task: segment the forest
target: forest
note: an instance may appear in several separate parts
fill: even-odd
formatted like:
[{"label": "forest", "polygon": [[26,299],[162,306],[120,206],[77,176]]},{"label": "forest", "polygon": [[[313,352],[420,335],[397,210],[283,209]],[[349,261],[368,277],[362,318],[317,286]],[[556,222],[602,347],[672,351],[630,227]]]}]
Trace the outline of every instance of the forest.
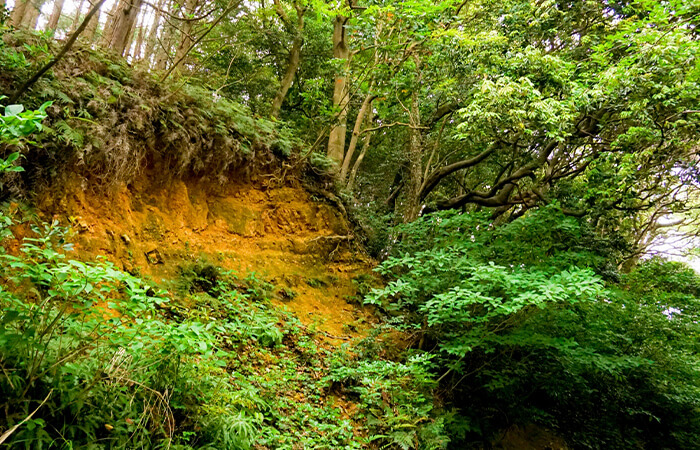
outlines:
[{"label": "forest", "polygon": [[183,0],[0,0],[0,449],[425,450],[697,449],[700,443],[700,0]]}]

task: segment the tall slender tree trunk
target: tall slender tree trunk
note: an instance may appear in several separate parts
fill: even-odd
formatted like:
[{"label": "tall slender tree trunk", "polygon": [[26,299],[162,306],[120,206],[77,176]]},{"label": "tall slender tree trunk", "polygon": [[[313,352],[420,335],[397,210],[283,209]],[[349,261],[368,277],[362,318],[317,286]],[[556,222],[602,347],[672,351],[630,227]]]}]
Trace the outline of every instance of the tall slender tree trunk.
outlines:
[{"label": "tall slender tree trunk", "polygon": [[[280,86],[273,100],[271,111],[271,117],[278,118],[282,105],[293,82],[300,63],[301,53],[303,41],[304,15],[306,11],[306,7],[299,7],[295,2],[295,8],[297,12],[297,22],[295,30],[295,34],[290,51],[285,72],[280,82]],[[288,22],[287,16],[278,0],[275,3],[278,9],[278,13],[285,22]]]},{"label": "tall slender tree trunk", "polygon": [[417,218],[420,211],[420,194],[423,178],[422,157],[423,159],[423,138],[421,129],[421,122],[418,98],[418,87],[421,79],[420,66],[420,61],[418,57],[413,56],[416,63],[417,79],[416,87],[412,93],[411,98],[409,138],[407,159],[409,164],[408,179],[404,191],[403,204],[401,210],[404,222],[410,222]]},{"label": "tall slender tree trunk", "polygon": [[146,46],[143,59],[147,60],[149,67],[151,64],[151,59],[153,58],[158,38],[158,33],[160,25],[162,13],[162,10],[165,6],[165,0],[158,0],[156,7],[155,14],[153,22],[146,39]]},{"label": "tall slender tree trunk", "polygon": [[16,0],[14,7],[12,11],[10,20],[12,24],[16,27],[22,26],[22,19],[23,19],[28,6],[29,2],[28,0]]},{"label": "tall slender tree trunk", "polygon": [[143,11],[139,11],[131,30],[127,39],[127,44],[123,53],[124,57],[129,58],[129,57],[133,58],[138,51],[138,47],[137,43],[139,31],[141,28],[145,15]]},{"label": "tall slender tree trunk", "polygon": [[[163,30],[158,47],[157,55],[155,65],[155,69],[161,71],[166,69],[171,58],[171,54],[173,43],[175,38],[174,31],[174,27],[170,25],[166,22],[163,27]],[[173,2],[169,0],[168,5],[172,6]]]},{"label": "tall slender tree trunk", "polygon": [[192,42],[188,49],[184,52],[180,58],[174,61],[172,66],[165,72],[160,81],[165,81],[188,54],[194,48],[223,20],[229,16],[232,11],[239,7],[244,0],[232,0],[220,15],[212,22],[209,25],[205,30],[198,35],[197,39]]},{"label": "tall slender tree trunk", "polygon": [[[347,185],[347,189],[352,192],[356,178],[358,172],[362,162],[370,146],[372,132],[366,132],[363,141],[363,146],[361,151],[354,163],[352,168],[348,176]],[[373,121],[374,113],[372,108],[370,107],[367,113],[367,127],[371,127]]]},{"label": "tall slender tree trunk", "polygon": [[358,112],[350,142],[341,167],[340,176],[340,181],[345,181],[350,167],[359,138],[366,114],[371,107],[371,103],[377,97],[371,93],[372,86],[370,86],[370,91],[365,98]]},{"label": "tall slender tree trunk", "polygon": [[179,70],[184,63],[185,59],[185,56],[189,50],[194,40],[192,36],[192,32],[194,27],[194,22],[191,20],[187,20],[192,18],[198,6],[198,0],[186,0],[185,7],[186,20],[183,21],[181,29],[181,36],[180,41],[175,53],[175,59],[174,59],[176,66],[173,70]]},{"label": "tall slender tree trunk", "polygon": [[108,15],[106,22],[104,26],[102,35],[100,41],[100,46],[104,48],[108,48],[114,29],[115,24],[116,22],[117,12],[121,2],[121,1],[115,1]]},{"label": "tall slender tree trunk", "polygon": [[141,15],[140,24],[138,27],[138,31],[135,42],[134,47],[131,53],[132,57],[134,61],[141,59],[142,50],[145,31],[144,32],[145,27],[144,23],[146,14],[142,13]]},{"label": "tall slender tree trunk", "polygon": [[142,0],[122,0],[115,16],[114,28],[110,39],[108,47],[116,53],[123,56],[130,40],[134,25],[142,4]]},{"label": "tall slender tree trunk", "polygon": [[37,25],[38,20],[40,13],[40,4],[36,3],[40,0],[31,0],[27,2],[27,3],[22,22],[23,27],[30,29],[35,29]]},{"label": "tall slender tree trunk", "polygon": [[65,0],[55,0],[53,7],[52,13],[48,21],[47,26],[47,30],[56,30],[62,13]]},{"label": "tall slender tree trunk", "polygon": [[341,70],[336,76],[333,95],[333,105],[336,112],[335,120],[330,132],[327,150],[327,156],[339,166],[342,165],[344,155],[347,125],[347,106],[349,102],[349,94],[347,78],[347,72],[349,64],[349,49],[347,45],[345,25],[347,22],[348,18],[341,16],[337,16],[334,23],[333,42],[333,50],[334,58],[344,60]]},{"label": "tall slender tree trunk", "polygon": [[[101,12],[97,11],[93,18],[89,22],[84,33],[85,39],[89,42],[94,42],[96,36],[99,23],[99,20]],[[89,0],[92,8],[97,0]]]},{"label": "tall slender tree trunk", "polygon": [[82,10],[84,2],[84,0],[80,0],[75,14],[73,22],[71,26],[70,31],[72,33],[76,30],[80,22],[80,17]]},{"label": "tall slender tree trunk", "polygon": [[21,96],[26,92],[47,72],[59,61],[65,56],[72,47],[79,36],[83,32],[87,25],[87,23],[96,13],[106,0],[98,0],[97,4],[92,8],[91,8],[86,17],[75,31],[75,32],[71,34],[57,55],[54,57],[25,82],[10,96],[9,101],[10,104],[17,103]]},{"label": "tall slender tree trunk", "polygon": [[294,80],[296,72],[300,64],[300,58],[303,42],[303,38],[301,34],[301,29],[299,28],[297,36],[295,36],[290,52],[285,73],[280,83],[280,86],[273,101],[271,109],[271,116],[278,119],[281,107]]}]

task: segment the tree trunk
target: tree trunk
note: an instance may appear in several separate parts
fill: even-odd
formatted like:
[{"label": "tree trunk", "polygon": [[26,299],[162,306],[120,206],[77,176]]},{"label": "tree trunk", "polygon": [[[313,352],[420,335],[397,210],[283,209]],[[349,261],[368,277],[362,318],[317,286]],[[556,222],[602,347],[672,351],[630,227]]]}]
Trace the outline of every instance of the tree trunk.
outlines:
[{"label": "tree trunk", "polygon": [[422,165],[423,151],[423,138],[421,130],[421,122],[418,98],[418,87],[421,81],[420,62],[419,57],[413,56],[416,63],[416,83],[411,96],[411,106],[409,116],[409,141],[407,158],[409,163],[408,178],[404,191],[403,201],[401,212],[405,223],[415,220],[419,215],[421,202],[420,195],[421,187],[423,183],[423,169]]},{"label": "tree trunk", "polygon": [[32,30],[36,28],[38,20],[40,13],[40,5],[35,2],[40,0],[35,0],[27,2],[26,9],[24,15],[22,19],[22,25],[26,28]]},{"label": "tree trunk", "polygon": [[149,67],[153,56],[156,45],[158,38],[158,30],[159,30],[162,12],[161,12],[165,5],[164,6],[165,0],[158,0],[155,13],[154,19],[146,41],[146,47],[143,58],[147,61]]},{"label": "tree trunk", "polygon": [[120,4],[115,17],[114,28],[109,43],[108,47],[116,53],[123,56],[125,52],[126,48],[130,41],[135,22],[139,12],[143,0],[123,0]]},{"label": "tree trunk", "polygon": [[135,61],[141,59],[141,57],[145,31],[145,27],[144,23],[146,14],[142,13],[139,27],[138,28],[138,32],[135,43],[134,48],[132,51],[132,59]]},{"label": "tree trunk", "polygon": [[123,54],[125,58],[131,57],[133,61],[133,59],[138,52],[139,48],[138,42],[139,34],[143,35],[141,31],[145,14],[143,11],[140,11],[137,16],[131,31],[129,34],[128,40]]},{"label": "tree trunk", "polygon": [[[371,139],[372,132],[366,132],[363,141],[363,146],[361,151],[352,168],[348,177],[347,184],[347,189],[352,192],[357,174],[360,166],[369,148]],[[369,108],[367,115],[367,126],[370,127],[372,126],[374,113],[372,108]]]},{"label": "tree trunk", "polygon": [[100,46],[104,48],[108,48],[114,29],[114,27],[116,22],[117,12],[121,1],[115,1],[109,13],[105,24],[103,30],[102,35],[100,41]]},{"label": "tree trunk", "polygon": [[[293,40],[285,73],[280,82],[280,86],[273,101],[271,109],[271,116],[278,119],[282,105],[291,86],[294,80],[296,72],[300,64],[300,58],[303,41],[304,15],[306,8],[299,7],[295,5],[297,13],[297,25],[295,31],[295,36]],[[274,4],[279,8],[279,13],[284,21],[286,17],[278,1]]]},{"label": "tree trunk", "polygon": [[[340,175],[340,180],[345,181],[357,144],[360,135],[363,122],[368,110],[371,108],[371,103],[377,97],[369,92],[365,98],[358,113],[349,145],[342,164]],[[370,90],[371,92],[371,85]]]},{"label": "tree trunk", "polygon": [[62,13],[65,0],[55,0],[53,7],[52,13],[49,19],[47,26],[47,30],[56,30]]},{"label": "tree trunk", "polygon": [[298,34],[294,39],[290,53],[287,66],[286,71],[281,81],[279,89],[273,101],[271,111],[271,116],[275,118],[279,117],[280,110],[286,96],[294,80],[296,72],[300,64],[300,54],[303,43],[303,39],[301,35],[301,29]]},{"label": "tree trunk", "polygon": [[[98,11],[92,19],[91,19],[86,28],[85,35],[86,40],[92,43],[95,39],[99,23],[100,11]],[[91,8],[97,0],[90,0]]]},{"label": "tree trunk", "polygon": [[23,94],[59,61],[61,60],[72,47],[80,34],[83,32],[87,25],[87,23],[96,13],[106,0],[98,0],[98,2],[88,13],[86,17],[77,29],[68,39],[57,55],[53,58],[21,86],[9,99],[9,104],[17,103]]},{"label": "tree trunk", "polygon": [[24,16],[28,6],[29,0],[16,0],[11,16],[11,23],[16,27],[22,26],[22,20]]},{"label": "tree trunk", "polygon": [[[171,58],[171,53],[174,40],[174,27],[170,25],[166,22],[163,27],[162,36],[160,40],[160,44],[158,47],[157,55],[155,63],[155,69],[161,71],[166,69]],[[168,2],[171,7],[173,2]]]},{"label": "tree trunk", "polygon": [[[194,26],[194,22],[190,20],[185,20],[182,24],[181,31],[182,35],[178,46],[175,53],[175,58],[174,60],[176,65],[174,70],[179,70],[184,63],[185,57],[189,50],[193,42],[192,33]],[[193,16],[198,6],[199,0],[186,0],[185,7],[185,12],[186,16],[185,19],[191,19]]]},{"label": "tree trunk", "polygon": [[409,171],[408,172],[408,181],[404,193],[402,213],[404,222],[410,222],[416,219],[420,211],[420,188],[422,184],[422,136],[420,130],[413,127],[419,126],[420,121],[418,116],[417,99],[417,93],[412,94],[412,114],[409,143],[408,154]]},{"label": "tree trunk", "polygon": [[334,119],[334,123],[330,131],[327,152],[328,157],[339,166],[342,164],[344,156],[347,124],[347,107],[349,100],[349,93],[347,81],[347,71],[349,64],[349,51],[346,39],[345,25],[348,19],[342,16],[337,16],[334,23],[333,42],[333,50],[334,58],[345,60],[341,70],[336,76],[333,95],[333,104],[336,115]]},{"label": "tree trunk", "polygon": [[84,0],[80,0],[74,18],[73,22],[71,26],[70,31],[72,33],[75,31],[78,26],[80,22],[80,15],[82,11]]},{"label": "tree trunk", "polygon": [[243,0],[233,0],[224,10],[221,15],[214,20],[197,38],[185,51],[181,57],[173,62],[173,64],[165,73],[161,79],[161,82],[164,82],[194,47],[198,45],[223,19],[227,18],[233,10],[239,7]]}]

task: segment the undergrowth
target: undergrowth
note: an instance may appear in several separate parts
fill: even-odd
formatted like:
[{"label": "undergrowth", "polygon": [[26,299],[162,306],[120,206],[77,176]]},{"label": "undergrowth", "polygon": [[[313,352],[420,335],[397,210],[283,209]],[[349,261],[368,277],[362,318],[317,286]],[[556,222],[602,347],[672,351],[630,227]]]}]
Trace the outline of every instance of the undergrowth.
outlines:
[{"label": "undergrowth", "polygon": [[296,318],[273,307],[269,300],[275,287],[254,274],[243,277],[203,263],[183,270],[174,292],[157,288],[152,283],[119,270],[104,259],[86,263],[70,260],[67,230],[55,223],[33,227],[33,235],[24,239],[19,254],[1,253],[0,317],[0,394],[3,399],[0,431],[17,427],[6,442],[11,448],[75,448],[276,449],[443,448],[447,441],[440,419],[432,420],[434,384],[426,370],[426,360],[392,361],[384,358],[375,335],[354,350],[338,350],[304,327]]},{"label": "undergrowth", "polygon": [[[262,172],[269,173],[297,154],[300,142],[287,127],[252,115],[246,108],[205,88],[185,83],[161,82],[151,74],[130,67],[124,60],[85,46],[77,46],[26,94],[22,101],[28,109],[43,107],[47,116],[42,130],[29,142],[3,144],[0,151],[22,151],[24,175],[7,180],[3,196],[25,194],[60,184],[69,173],[80,176],[94,189],[128,183],[144,172],[163,179],[191,176],[216,183],[224,183],[233,179],[248,179]],[[32,71],[55,51],[56,42],[48,36],[0,27],[0,93],[10,94]]]}]

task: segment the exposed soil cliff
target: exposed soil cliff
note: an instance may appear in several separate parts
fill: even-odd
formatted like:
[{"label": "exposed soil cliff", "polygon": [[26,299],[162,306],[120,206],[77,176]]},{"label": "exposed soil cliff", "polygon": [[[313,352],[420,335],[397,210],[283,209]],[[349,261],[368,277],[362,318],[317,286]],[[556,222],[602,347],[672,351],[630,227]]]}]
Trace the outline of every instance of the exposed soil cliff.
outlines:
[{"label": "exposed soil cliff", "polygon": [[157,281],[176,279],[181,268],[202,261],[245,275],[253,272],[281,287],[274,300],[289,309],[305,324],[325,332],[326,336],[345,338],[356,336],[368,319],[367,315],[346,301],[356,294],[352,278],[370,271],[373,261],[350,249],[351,231],[346,219],[333,206],[314,198],[301,187],[283,187],[268,189],[250,184],[221,186],[199,182],[173,181],[166,184],[158,184],[145,177],[135,184],[121,186],[110,194],[96,193],[74,181],[58,196],[54,193],[39,200],[38,209],[46,219],[53,217],[71,225],[76,234],[74,238],[76,257],[87,258],[102,255],[127,271],[150,276]]}]

